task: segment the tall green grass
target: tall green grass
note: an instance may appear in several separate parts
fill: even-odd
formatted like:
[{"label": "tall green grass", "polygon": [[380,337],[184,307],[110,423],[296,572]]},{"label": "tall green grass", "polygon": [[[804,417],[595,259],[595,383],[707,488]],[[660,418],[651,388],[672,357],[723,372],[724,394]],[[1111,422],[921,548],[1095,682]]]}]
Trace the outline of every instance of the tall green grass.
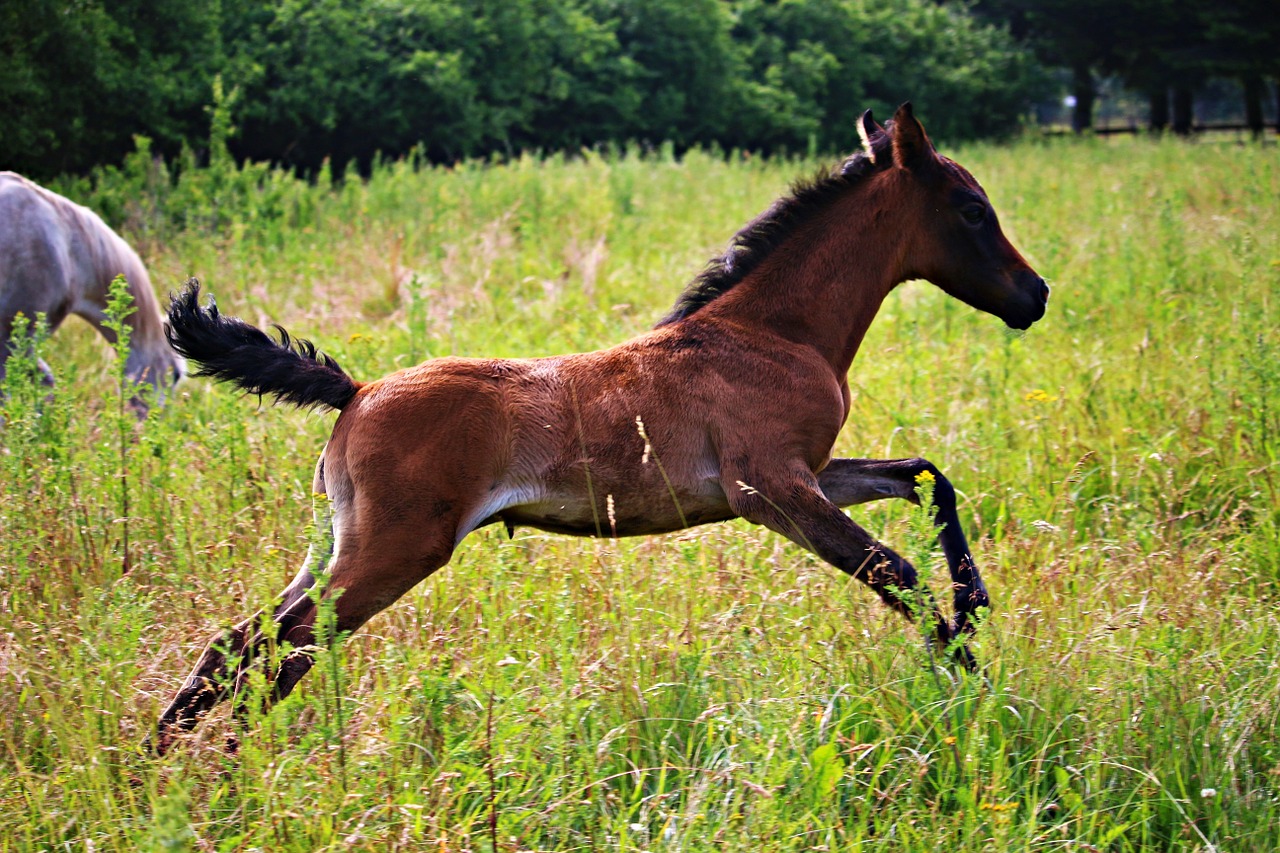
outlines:
[{"label": "tall green grass", "polygon": [[[221,710],[162,761],[136,749],[210,635],[267,602],[296,570],[308,543],[311,469],[333,418],[267,407],[196,379],[120,441],[121,394],[107,346],[74,322],[38,346],[60,381],[48,400],[34,371],[12,368],[0,455],[0,850],[940,850],[1274,850],[1280,769],[1277,586],[1280,581],[1280,305],[1280,165],[1275,148],[1129,140],[970,148],[952,153],[984,182],[1009,233],[1055,289],[1047,319],[1023,336],[917,282],[888,300],[852,370],[853,408],[838,455],[929,457],[951,477],[995,606],[976,643],[986,680],[933,671],[917,633],[841,574],[773,535],[737,522],[649,540],[583,540],[487,528],[467,539],[452,563],[323,660],[291,698],[243,730]],[[694,154],[621,153],[435,168],[383,163],[367,182],[303,184],[272,172],[117,176],[77,191],[116,213],[164,291],[197,274],[229,313],[310,336],[362,380],[439,354],[521,356],[603,347],[647,328],[735,229],[816,164]],[[890,543],[914,542],[910,508],[884,503],[853,512]],[[917,544],[909,549],[941,586],[939,557]]]}]

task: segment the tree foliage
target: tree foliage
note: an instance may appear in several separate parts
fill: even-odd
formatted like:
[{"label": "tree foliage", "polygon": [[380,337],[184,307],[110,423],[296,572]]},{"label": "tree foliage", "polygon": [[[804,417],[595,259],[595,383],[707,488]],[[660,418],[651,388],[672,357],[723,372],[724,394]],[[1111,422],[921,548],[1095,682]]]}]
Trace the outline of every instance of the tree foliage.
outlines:
[{"label": "tree foliage", "polygon": [[138,134],[150,138],[153,152],[169,157],[207,137],[213,78],[222,77],[236,121],[231,150],[240,158],[278,162],[307,170],[420,150],[434,160],[631,142],[766,149],[848,148],[855,115],[869,105],[884,113],[908,98],[924,110],[935,133],[958,140],[1014,130],[1035,96],[1038,79],[1030,55],[999,26],[974,18],[965,7],[922,0],[353,0],[112,0],[8,0],[0,15],[0,166],[42,176],[120,162]]},{"label": "tree foliage", "polygon": [[133,134],[146,133],[162,150],[175,152],[181,141],[201,132],[205,124],[202,106],[208,102],[211,78],[220,55],[218,4],[212,0],[115,0],[111,2],[40,0],[8,0],[0,6],[0,166],[39,175],[82,169],[99,162],[118,162],[133,146]]}]

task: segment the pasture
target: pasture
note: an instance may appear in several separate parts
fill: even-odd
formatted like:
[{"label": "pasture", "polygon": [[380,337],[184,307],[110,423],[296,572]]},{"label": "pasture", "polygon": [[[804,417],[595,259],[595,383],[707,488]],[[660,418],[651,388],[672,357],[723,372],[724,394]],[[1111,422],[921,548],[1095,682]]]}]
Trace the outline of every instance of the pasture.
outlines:
[{"label": "pasture", "polygon": [[[921,638],[863,587],[779,537],[737,521],[651,539],[585,540],[490,526],[466,539],[449,565],[320,661],[292,697],[243,730],[222,710],[161,760],[137,748],[211,634],[268,600],[295,571],[308,546],[312,467],[334,417],[265,406],[201,379],[184,381],[171,404],[136,422],[115,362],[89,327],[71,321],[40,349],[59,381],[53,398],[13,365],[0,454],[0,850],[960,850],[1274,850],[1280,843],[1274,814],[1280,783],[1280,617],[1280,163],[1272,147],[1118,140],[967,148],[955,154],[985,186],[1011,239],[1055,288],[1047,317],[1022,336],[920,282],[903,286],[887,300],[850,373],[854,409],[835,449],[839,456],[927,456],[949,476],[995,607],[973,643],[987,679],[932,668]],[[308,186],[280,174],[218,172],[165,190],[138,165],[98,186],[58,188],[101,209],[141,254],[161,295],[196,274],[227,313],[310,337],[361,381],[438,354],[526,356],[602,348],[651,326],[734,232],[816,163],[660,152],[424,169],[382,163],[367,182]],[[943,581],[921,513],[897,502],[853,508],[853,517]]]}]

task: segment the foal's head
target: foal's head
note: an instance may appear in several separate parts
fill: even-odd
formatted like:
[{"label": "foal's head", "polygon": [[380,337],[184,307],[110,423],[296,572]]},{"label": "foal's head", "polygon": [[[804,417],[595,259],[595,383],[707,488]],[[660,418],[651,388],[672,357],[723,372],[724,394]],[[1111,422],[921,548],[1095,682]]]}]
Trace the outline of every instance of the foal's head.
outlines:
[{"label": "foal's head", "polygon": [[902,274],[904,279],[920,278],[932,282],[951,295],[976,308],[995,315],[1015,329],[1026,329],[1045,314],[1050,288],[1005,237],[984,190],[964,168],[937,153],[908,103],[900,107],[885,129],[875,124],[867,112],[858,127],[868,156],[878,165],[882,158],[892,157],[892,165],[879,176],[894,193],[895,203],[906,206],[912,224],[902,237],[904,249]]}]

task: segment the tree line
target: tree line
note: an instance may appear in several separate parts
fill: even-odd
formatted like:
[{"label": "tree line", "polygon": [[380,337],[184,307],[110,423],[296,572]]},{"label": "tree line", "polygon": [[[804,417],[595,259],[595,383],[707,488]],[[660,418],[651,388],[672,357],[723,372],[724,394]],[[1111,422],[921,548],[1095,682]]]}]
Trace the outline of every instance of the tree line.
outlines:
[{"label": "tree line", "polygon": [[1091,128],[1100,77],[1116,77],[1148,101],[1148,126],[1155,131],[1171,130],[1184,134],[1192,131],[1194,93],[1213,77],[1238,80],[1245,123],[1258,136],[1264,131],[1264,104],[1269,84],[1274,85],[1275,109],[1280,130],[1280,9],[1275,0],[1216,0],[1210,4],[1196,0],[977,0],[975,11],[988,20],[1004,23],[1018,42],[1032,48],[1043,63],[1068,70],[1073,104],[1072,125],[1076,132]]},{"label": "tree line", "polygon": [[978,19],[961,6],[918,0],[310,0],[7,0],[0,9],[0,166],[39,176],[119,162],[142,134],[166,157],[207,137],[213,79],[220,77],[237,130],[229,142],[236,157],[280,163],[303,170],[401,155],[416,147],[435,160],[635,142],[775,151],[844,150],[856,142],[854,118],[869,106],[883,117],[904,99],[913,99],[932,131],[955,140],[1014,131],[1042,77],[1032,56],[997,23]]},{"label": "tree line", "polygon": [[1093,75],[1119,73],[1151,91],[1154,117],[1162,90],[1177,110],[1185,93],[1207,74],[1230,74],[1255,87],[1276,73],[1271,0],[1229,0],[1202,8],[1183,0],[983,0],[976,4],[912,0],[8,0],[0,6],[0,165],[40,178],[120,162],[142,135],[166,158],[208,138],[213,87],[219,80],[236,127],[229,143],[234,156],[313,171],[328,159],[336,168],[417,150],[434,161],[629,143],[738,148],[761,152],[849,149],[856,115],[869,106],[882,116],[910,98],[938,137],[952,141],[1014,133],[1035,101],[1053,94],[1049,67],[1066,66],[1076,74],[1077,116],[1088,114]]}]

